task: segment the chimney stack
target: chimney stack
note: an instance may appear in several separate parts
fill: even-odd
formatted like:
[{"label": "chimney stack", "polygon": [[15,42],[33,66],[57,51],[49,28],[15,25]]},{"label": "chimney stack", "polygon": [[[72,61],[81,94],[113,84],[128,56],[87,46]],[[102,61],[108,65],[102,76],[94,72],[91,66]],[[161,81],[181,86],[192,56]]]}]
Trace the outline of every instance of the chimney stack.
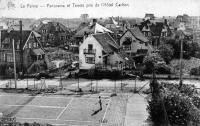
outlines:
[{"label": "chimney stack", "polygon": [[93,19],[92,22],[94,26],[97,22],[97,19]]}]

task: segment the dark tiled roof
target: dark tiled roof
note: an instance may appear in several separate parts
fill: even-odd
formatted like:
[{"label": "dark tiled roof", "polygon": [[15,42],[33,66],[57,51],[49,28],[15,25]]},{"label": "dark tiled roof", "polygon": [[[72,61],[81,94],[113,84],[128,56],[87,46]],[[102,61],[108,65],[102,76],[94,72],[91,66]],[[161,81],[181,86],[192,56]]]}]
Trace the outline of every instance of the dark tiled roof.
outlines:
[{"label": "dark tiled roof", "polygon": [[86,27],[91,23],[88,22],[82,22],[78,27],[76,30],[76,31],[80,31],[82,29]]},{"label": "dark tiled roof", "polygon": [[89,35],[87,34],[91,34],[95,32],[95,26],[94,25],[92,26],[87,26],[82,29],[78,31],[77,32],[75,35],[77,37],[82,37],[86,34]]},{"label": "dark tiled roof", "polygon": [[94,34],[93,37],[101,44],[103,48],[106,53],[110,53],[116,51],[118,48],[119,50],[119,45],[117,45],[116,41],[107,33],[102,33],[98,34]]},{"label": "dark tiled roof", "polygon": [[[13,30],[9,32],[7,30],[3,30],[2,32],[1,30],[1,39],[2,41],[6,39],[6,38],[10,38],[15,40],[15,42],[18,42],[20,39],[20,31],[15,31]],[[23,47],[28,38],[31,32],[31,30],[25,30],[27,31],[22,31],[22,37],[23,42],[22,45],[23,43]]]},{"label": "dark tiled roof", "polygon": [[113,32],[103,26],[97,23],[94,24],[90,25],[86,27],[85,27],[79,31],[77,31],[77,34],[76,32],[75,37],[83,37],[85,35],[94,34],[96,32],[97,33],[101,33],[108,32],[112,33]]},{"label": "dark tiled roof", "polygon": [[60,27],[62,31],[63,30],[65,32],[69,32],[70,30],[62,24],[58,22],[49,22],[45,24],[41,22],[37,28],[34,30],[39,31],[43,29],[46,29],[50,31],[50,32],[55,30],[57,25],[58,27],[59,25],[59,29]]},{"label": "dark tiled roof", "polygon": [[133,27],[135,28],[129,29],[136,39],[137,39],[143,42],[148,42],[149,40],[143,35],[138,27]]}]

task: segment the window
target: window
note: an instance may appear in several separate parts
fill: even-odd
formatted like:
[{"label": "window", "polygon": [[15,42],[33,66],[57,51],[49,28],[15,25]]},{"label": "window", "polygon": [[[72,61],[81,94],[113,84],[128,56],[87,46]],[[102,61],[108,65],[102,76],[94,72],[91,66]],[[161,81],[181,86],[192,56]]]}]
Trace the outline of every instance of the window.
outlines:
[{"label": "window", "polygon": [[128,51],[126,50],[131,50],[131,45],[123,45],[123,50]]},{"label": "window", "polygon": [[3,61],[6,61],[6,54],[4,52],[3,57]]},{"label": "window", "polygon": [[47,31],[48,30],[44,29],[43,28],[42,33],[46,34],[44,33],[47,33]]},{"label": "window", "polygon": [[0,53],[0,61],[5,61],[5,54],[4,53]]},{"label": "window", "polygon": [[20,49],[20,42],[19,41],[16,43],[17,45],[16,49]]},{"label": "window", "polygon": [[33,44],[33,48],[36,48],[37,46],[35,41]]},{"label": "window", "polygon": [[28,44],[28,48],[32,48],[32,45],[30,41]]},{"label": "window", "polygon": [[65,40],[65,36],[60,36],[60,40]]},{"label": "window", "polygon": [[132,38],[130,37],[126,37],[124,43],[127,44],[131,44],[132,40]]},{"label": "window", "polygon": [[7,62],[13,62],[13,57],[12,53],[7,53]]},{"label": "window", "polygon": [[148,32],[148,36],[151,36],[151,34],[152,33]]},{"label": "window", "polygon": [[92,44],[88,44],[88,50],[92,50],[93,49],[93,45]]},{"label": "window", "polygon": [[45,42],[45,36],[42,37],[42,42]]},{"label": "window", "polygon": [[93,45],[92,44],[88,44],[88,53],[91,53],[89,54],[93,53]]},{"label": "window", "polygon": [[91,64],[95,64],[95,57],[86,57],[86,63]]}]

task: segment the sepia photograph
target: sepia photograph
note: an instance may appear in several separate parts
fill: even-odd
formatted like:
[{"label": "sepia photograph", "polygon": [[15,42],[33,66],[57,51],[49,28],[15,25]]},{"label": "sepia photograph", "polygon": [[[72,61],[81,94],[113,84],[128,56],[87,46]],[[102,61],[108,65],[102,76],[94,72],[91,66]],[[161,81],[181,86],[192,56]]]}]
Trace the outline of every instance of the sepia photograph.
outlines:
[{"label": "sepia photograph", "polygon": [[200,126],[200,0],[0,0],[0,126]]}]

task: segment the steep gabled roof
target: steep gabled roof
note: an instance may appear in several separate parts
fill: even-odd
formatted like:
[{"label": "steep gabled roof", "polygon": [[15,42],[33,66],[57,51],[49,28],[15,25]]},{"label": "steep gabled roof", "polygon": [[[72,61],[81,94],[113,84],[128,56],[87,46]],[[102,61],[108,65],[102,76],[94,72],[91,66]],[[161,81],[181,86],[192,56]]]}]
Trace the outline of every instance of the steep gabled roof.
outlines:
[{"label": "steep gabled roof", "polygon": [[[15,42],[19,41],[20,39],[20,31],[13,30],[9,32],[6,30],[2,31],[3,33],[1,35],[1,39],[2,41],[7,38],[10,38],[15,40]],[[27,31],[23,30],[22,33],[22,41],[23,43],[22,44],[24,45],[29,36],[31,32],[31,30],[25,30]]]},{"label": "steep gabled roof", "polygon": [[128,29],[132,34],[135,38],[143,42],[148,42],[149,40],[143,35],[138,27],[135,27],[131,29]]},{"label": "steep gabled roof", "polygon": [[69,32],[69,29],[62,24],[58,22],[49,22],[51,21],[44,23],[45,22],[40,22],[40,24],[38,25],[39,26],[34,29],[37,31],[39,31],[43,29],[55,30],[57,25],[58,27],[59,25],[59,29],[60,28],[65,32]]},{"label": "steep gabled roof", "polygon": [[[14,39],[16,44],[18,42],[20,41],[20,31],[16,30],[13,30],[9,32],[7,30],[3,30],[2,32],[1,30],[1,39],[2,43],[6,42],[4,40],[9,38],[9,42],[11,42],[10,40]],[[32,32],[36,38],[36,42],[37,40],[40,45],[41,47],[41,45],[38,39],[37,38],[37,37],[41,37],[39,36],[41,35],[33,31],[29,30],[23,30],[22,33],[22,46],[23,48],[25,44],[29,37]],[[11,43],[10,44],[11,46]]]},{"label": "steep gabled roof", "polygon": [[107,33],[101,33],[97,34],[93,34],[92,36],[100,43],[103,48],[103,49],[106,53],[110,53],[115,51],[120,48],[119,47],[119,46],[113,38]]},{"label": "steep gabled roof", "polygon": [[108,29],[97,23],[96,23],[93,25],[85,27],[79,31],[76,31],[78,32],[74,35],[77,37],[82,37],[86,34],[90,34],[103,33],[109,32],[110,33],[114,33],[112,31]]},{"label": "steep gabled roof", "polygon": [[91,23],[87,22],[81,22],[77,28],[76,31],[80,31],[82,29],[86,27]]}]

